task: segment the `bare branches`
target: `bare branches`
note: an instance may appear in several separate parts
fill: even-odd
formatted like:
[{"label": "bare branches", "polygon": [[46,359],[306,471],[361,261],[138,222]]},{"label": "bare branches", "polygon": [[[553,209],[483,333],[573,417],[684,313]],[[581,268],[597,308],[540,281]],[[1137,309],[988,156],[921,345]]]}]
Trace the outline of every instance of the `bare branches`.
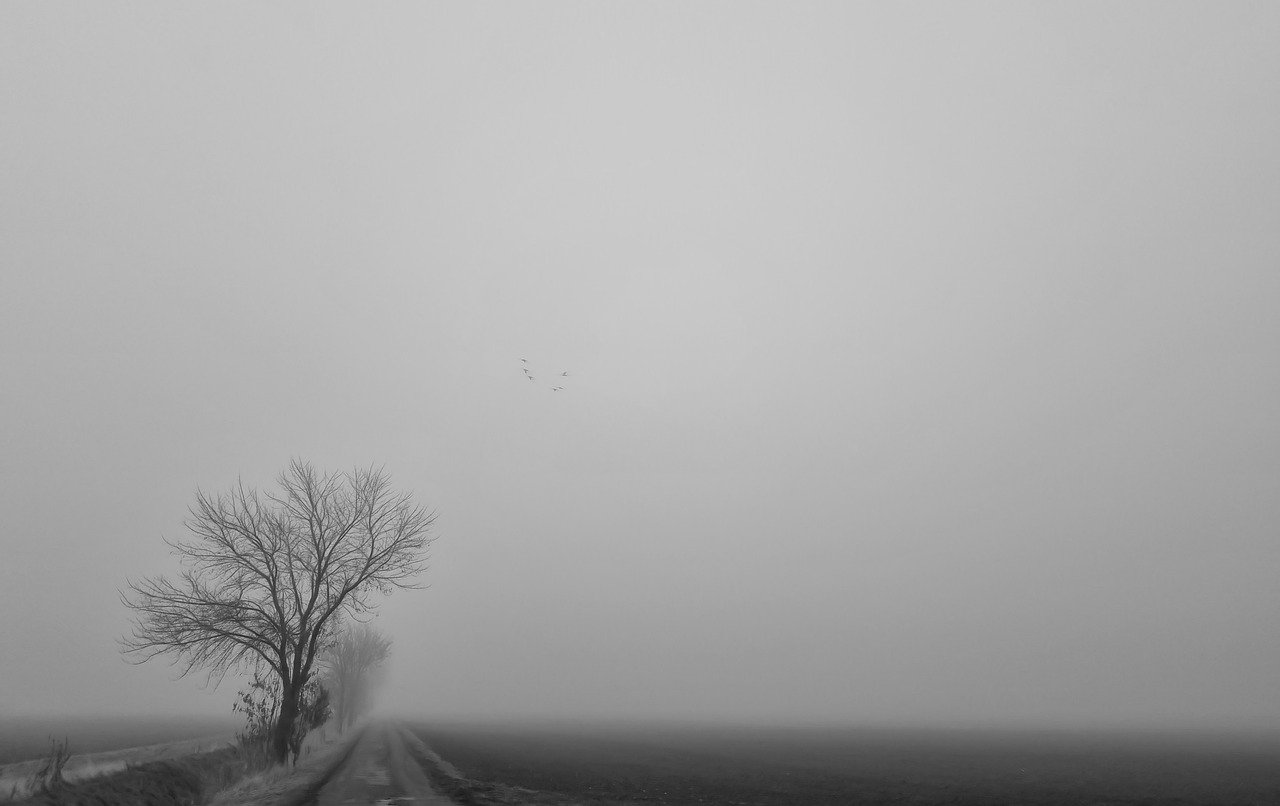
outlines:
[{"label": "bare branches", "polygon": [[184,675],[201,668],[218,678],[241,664],[264,662],[279,676],[286,691],[298,689],[310,678],[316,656],[339,619],[358,616],[371,608],[370,593],[417,586],[413,580],[424,571],[435,514],[414,503],[411,494],[395,491],[382,468],[357,469],[347,473],[323,474],[304,461],[295,460],[278,476],[278,490],[264,494],[240,484],[225,494],[210,495],[199,490],[185,522],[187,538],[169,543],[185,567],[177,580],[161,577],[129,582],[120,599],[135,612],[135,628],[123,641],[124,652],[139,663],[161,654],[171,656]]},{"label": "bare branches", "polygon": [[238,589],[217,590],[201,580],[195,573],[187,571],[175,582],[163,577],[128,583],[128,593],[122,595],[122,601],[137,613],[133,633],[124,639],[124,647],[139,663],[165,653],[176,655],[185,675],[199,668],[207,669],[217,678],[246,661],[263,660],[274,669],[279,669],[279,654],[272,649],[282,642],[283,634],[256,602],[238,597]]}]

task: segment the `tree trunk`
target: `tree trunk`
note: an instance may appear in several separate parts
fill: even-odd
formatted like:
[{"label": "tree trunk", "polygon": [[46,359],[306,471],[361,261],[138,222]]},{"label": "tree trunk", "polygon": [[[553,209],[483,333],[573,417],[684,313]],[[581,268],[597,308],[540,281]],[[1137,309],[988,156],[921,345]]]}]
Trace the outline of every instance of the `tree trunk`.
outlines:
[{"label": "tree trunk", "polygon": [[288,761],[290,752],[290,741],[298,713],[298,698],[300,689],[291,685],[285,685],[282,690],[282,699],[279,716],[272,737],[272,754],[277,764],[284,764]]}]

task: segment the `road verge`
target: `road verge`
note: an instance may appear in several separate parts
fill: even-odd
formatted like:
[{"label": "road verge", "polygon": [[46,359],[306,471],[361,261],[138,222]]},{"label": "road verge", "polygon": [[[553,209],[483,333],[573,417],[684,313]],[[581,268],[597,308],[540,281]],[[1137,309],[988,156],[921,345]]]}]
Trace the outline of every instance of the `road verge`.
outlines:
[{"label": "road verge", "polygon": [[318,793],[336,772],[344,765],[366,729],[362,727],[314,752],[310,758],[294,767],[279,767],[241,781],[217,794],[209,806],[302,806],[314,802]]}]

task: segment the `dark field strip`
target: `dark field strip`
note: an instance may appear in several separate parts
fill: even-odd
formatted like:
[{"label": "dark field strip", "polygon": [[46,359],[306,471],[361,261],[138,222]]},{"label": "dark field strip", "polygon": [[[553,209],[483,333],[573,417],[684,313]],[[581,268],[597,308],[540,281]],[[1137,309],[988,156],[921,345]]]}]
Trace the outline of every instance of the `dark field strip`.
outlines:
[{"label": "dark field strip", "polygon": [[530,803],[573,802],[592,804],[751,804],[766,806],[877,803],[926,804],[1118,804],[1150,806],[1180,804],[1275,806],[1280,803],[1280,746],[1273,741],[1057,736],[1041,734],[937,733],[899,731],[544,728],[453,725],[414,725],[413,732],[470,780],[538,791]]}]

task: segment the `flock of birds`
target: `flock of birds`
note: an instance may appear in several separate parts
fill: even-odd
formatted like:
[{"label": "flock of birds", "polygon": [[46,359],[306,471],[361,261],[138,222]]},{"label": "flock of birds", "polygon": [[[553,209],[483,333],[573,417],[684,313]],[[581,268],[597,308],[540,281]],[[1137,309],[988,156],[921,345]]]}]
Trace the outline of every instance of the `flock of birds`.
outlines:
[{"label": "flock of birds", "polygon": [[[530,370],[527,359],[521,358],[522,370],[527,380],[536,384],[537,382],[536,378]],[[550,386],[550,391],[557,392],[564,389],[563,385]],[[565,378],[569,377],[569,373],[565,371],[554,377],[561,378]],[[562,385],[563,381],[556,381]]]}]

